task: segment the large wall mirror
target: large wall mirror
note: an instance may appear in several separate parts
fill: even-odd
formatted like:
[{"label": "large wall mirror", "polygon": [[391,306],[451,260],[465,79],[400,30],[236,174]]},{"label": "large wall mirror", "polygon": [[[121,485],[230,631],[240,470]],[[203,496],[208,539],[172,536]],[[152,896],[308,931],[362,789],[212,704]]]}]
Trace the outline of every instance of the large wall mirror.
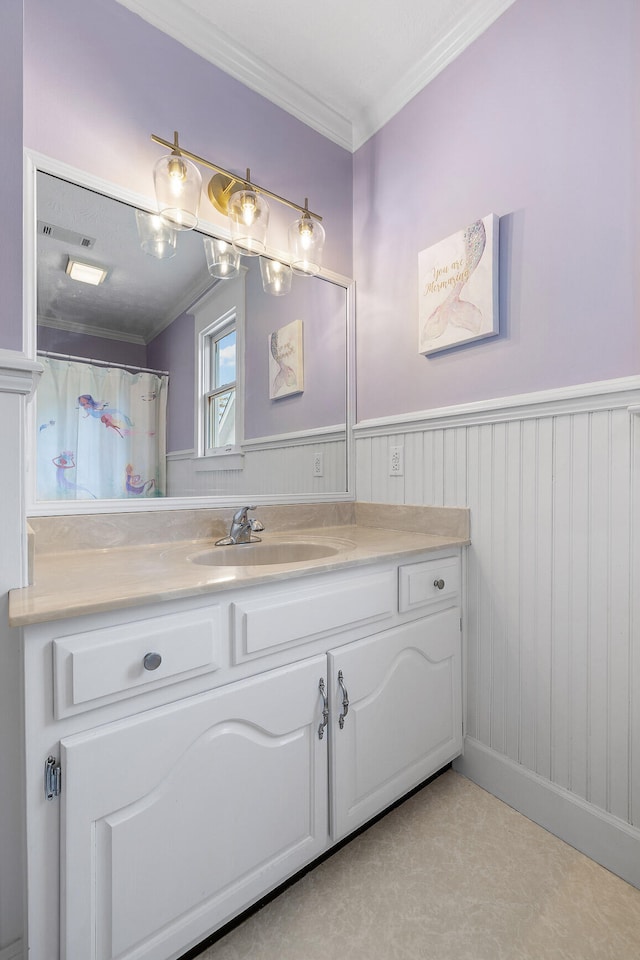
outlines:
[{"label": "large wall mirror", "polygon": [[[315,277],[293,276],[290,292],[281,297],[265,291],[265,268],[274,262],[244,256],[234,279],[213,276],[206,257],[211,235],[225,241],[224,230],[207,225],[174,234],[158,245],[145,238],[150,203],[56,163],[37,158],[27,185],[33,193],[26,206],[34,222],[26,259],[32,266],[32,295],[26,298],[30,337],[44,370],[32,405],[30,479],[31,514],[46,514],[147,509],[186,505],[350,499],[350,429],[353,411],[353,290],[350,280],[327,272]],[[103,271],[86,282],[81,276],[88,265]]]}]

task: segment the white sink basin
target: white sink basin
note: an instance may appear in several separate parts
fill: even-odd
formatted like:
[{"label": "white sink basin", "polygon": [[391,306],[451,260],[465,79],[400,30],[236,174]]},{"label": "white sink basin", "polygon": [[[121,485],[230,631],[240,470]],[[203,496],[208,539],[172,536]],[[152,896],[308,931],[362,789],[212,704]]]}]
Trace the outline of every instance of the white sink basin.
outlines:
[{"label": "white sink basin", "polygon": [[258,542],[215,547],[193,554],[188,558],[191,562],[212,566],[243,566],[287,564],[327,558],[335,555],[354,545],[351,541],[321,540],[293,540],[273,542]]}]

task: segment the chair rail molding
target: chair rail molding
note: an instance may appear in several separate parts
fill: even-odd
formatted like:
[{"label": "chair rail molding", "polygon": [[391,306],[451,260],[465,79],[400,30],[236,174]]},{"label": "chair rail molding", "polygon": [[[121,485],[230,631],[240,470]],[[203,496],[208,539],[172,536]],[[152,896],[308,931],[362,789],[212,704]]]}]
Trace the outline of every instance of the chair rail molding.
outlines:
[{"label": "chair rail molding", "polygon": [[632,413],[640,413],[640,376],[632,376],[497,398],[360,421],[353,428],[358,438],[371,437],[392,433],[421,432],[426,429],[442,429],[443,427],[514,421],[582,412],[626,408]]}]

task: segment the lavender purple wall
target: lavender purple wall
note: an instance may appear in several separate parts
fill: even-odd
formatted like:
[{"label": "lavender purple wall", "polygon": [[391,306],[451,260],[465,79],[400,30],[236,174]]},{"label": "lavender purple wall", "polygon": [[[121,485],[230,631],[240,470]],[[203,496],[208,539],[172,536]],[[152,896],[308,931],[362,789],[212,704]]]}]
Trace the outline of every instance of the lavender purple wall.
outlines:
[{"label": "lavender purple wall", "polygon": [[167,453],[193,448],[194,442],[195,331],[193,315],[186,313],[176,319],[147,345],[147,362],[153,369],[169,370],[169,384],[167,404]]},{"label": "lavender purple wall", "polygon": [[[346,295],[343,288],[319,279],[294,277],[291,293],[281,299],[264,293],[257,259],[249,262],[246,283],[245,408],[245,435],[247,439],[310,429],[344,423],[346,410]],[[184,314],[162,331],[147,347],[147,364],[153,368],[170,370],[167,412],[167,451],[173,452],[190,448],[194,442],[194,391],[195,375],[194,318],[189,314]],[[269,400],[268,367],[268,334],[295,319],[304,320],[304,393],[276,400]]]},{"label": "lavender purple wall", "polygon": [[[86,0],[25,0],[24,145],[145,195],[153,195],[152,167],[164,150],[150,141],[151,132],[170,139],[177,127],[184,147],[240,173],[249,165],[256,180],[280,194],[302,202],[307,195],[311,206],[324,215],[327,234],[325,266],[347,275],[352,275],[352,155],[227,75],[112,0],[92,0],[89,11]],[[273,202],[270,240],[276,247],[287,249],[286,229],[293,212]],[[223,222],[207,200],[203,200],[203,217],[213,222]]]},{"label": "lavender purple wall", "polygon": [[[640,327],[638,305],[640,195],[639,180],[640,27],[637,0],[516,0],[512,7],[356,154],[354,169],[354,220],[355,274],[358,285],[358,418],[364,419],[531,391],[640,373]],[[418,252],[489,212],[500,215],[501,337],[427,358],[417,354]]]},{"label": "lavender purple wall", "polygon": [[2,293],[0,309],[0,349],[22,350],[22,106],[22,55],[23,17],[22,0],[4,0],[2,5],[0,37],[0,122],[3,146],[3,173],[0,179],[0,207],[3,213],[3,228],[0,241],[0,289]]},{"label": "lavender purple wall", "polygon": [[121,364],[143,367],[148,366],[146,346],[123,341],[91,336],[39,325],[37,335],[38,349],[52,352]]},{"label": "lavender purple wall", "polygon": [[[248,272],[246,286],[246,316],[247,334],[245,356],[245,434],[247,439],[310,429],[344,423],[346,414],[346,295],[343,288],[316,278],[293,277],[291,292],[282,298],[264,294],[259,267],[256,262]],[[304,392],[274,400],[269,400],[269,334],[296,319],[303,320]]]}]

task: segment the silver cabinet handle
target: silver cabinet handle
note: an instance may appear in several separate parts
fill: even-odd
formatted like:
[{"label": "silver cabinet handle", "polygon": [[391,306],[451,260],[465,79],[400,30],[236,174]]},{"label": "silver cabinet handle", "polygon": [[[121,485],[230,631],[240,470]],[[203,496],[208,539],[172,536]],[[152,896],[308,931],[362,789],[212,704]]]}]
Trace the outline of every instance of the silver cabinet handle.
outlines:
[{"label": "silver cabinet handle", "polygon": [[439,590],[440,590],[444,589],[445,583],[446,582],[442,579],[438,579],[434,580],[434,587],[435,587]]},{"label": "silver cabinet handle", "polygon": [[318,729],[318,736],[321,741],[324,735],[324,731],[328,723],[329,716],[328,701],[324,679],[320,677],[319,684],[319,690],[323,700],[322,720]]},{"label": "silver cabinet handle", "polygon": [[143,661],[143,665],[145,670],[152,671],[157,669],[160,665],[162,661],[162,658],[160,654],[156,652],[149,652],[144,656]]},{"label": "silver cabinet handle", "polygon": [[341,730],[344,726],[344,722],[349,710],[349,701],[348,692],[344,683],[343,671],[339,670],[338,675],[338,683],[341,688],[343,697],[342,704],[343,711],[339,716],[339,726]]}]

